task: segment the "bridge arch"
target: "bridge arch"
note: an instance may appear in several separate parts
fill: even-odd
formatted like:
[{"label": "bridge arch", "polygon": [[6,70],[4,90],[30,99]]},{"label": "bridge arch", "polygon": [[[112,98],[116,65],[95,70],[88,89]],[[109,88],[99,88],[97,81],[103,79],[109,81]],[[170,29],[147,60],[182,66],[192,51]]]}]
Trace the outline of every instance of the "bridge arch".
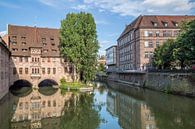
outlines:
[{"label": "bridge arch", "polygon": [[38,87],[43,87],[48,86],[52,87],[53,86],[58,86],[58,82],[56,80],[52,79],[45,79],[43,80],[38,83]]},{"label": "bridge arch", "polygon": [[32,85],[33,87],[32,83],[27,80],[23,79],[18,79],[20,80],[16,80],[13,84],[14,85],[11,85],[9,89],[11,93],[15,96],[22,97],[29,95],[32,91]]},{"label": "bridge arch", "polygon": [[34,85],[32,83],[27,80],[23,79],[18,79],[20,80],[17,80],[13,83],[14,84],[9,87],[16,88],[28,87],[32,87]]}]

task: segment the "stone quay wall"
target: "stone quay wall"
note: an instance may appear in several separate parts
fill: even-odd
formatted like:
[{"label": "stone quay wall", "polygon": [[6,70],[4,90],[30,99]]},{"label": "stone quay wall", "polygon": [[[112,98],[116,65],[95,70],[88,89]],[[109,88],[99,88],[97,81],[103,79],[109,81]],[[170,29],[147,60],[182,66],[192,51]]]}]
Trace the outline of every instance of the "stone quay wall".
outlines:
[{"label": "stone quay wall", "polygon": [[156,72],[154,73],[132,73],[118,74],[118,78],[115,77],[117,77],[116,74],[108,74],[108,81],[113,81],[125,84],[128,86],[140,87],[149,89],[162,92],[186,96],[195,97],[195,73],[166,73]]}]

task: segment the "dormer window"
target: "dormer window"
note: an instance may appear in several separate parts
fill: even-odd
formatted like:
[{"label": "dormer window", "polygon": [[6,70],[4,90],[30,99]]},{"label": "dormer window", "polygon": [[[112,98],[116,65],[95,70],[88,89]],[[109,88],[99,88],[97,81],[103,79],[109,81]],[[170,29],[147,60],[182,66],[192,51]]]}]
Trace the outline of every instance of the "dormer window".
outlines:
[{"label": "dormer window", "polygon": [[174,21],[173,22],[174,26],[177,27],[178,27],[178,23]]},{"label": "dormer window", "polygon": [[151,21],[154,27],[157,27],[158,26],[157,22]]},{"label": "dormer window", "polygon": [[168,22],[163,22],[164,26],[164,27],[168,27]]}]

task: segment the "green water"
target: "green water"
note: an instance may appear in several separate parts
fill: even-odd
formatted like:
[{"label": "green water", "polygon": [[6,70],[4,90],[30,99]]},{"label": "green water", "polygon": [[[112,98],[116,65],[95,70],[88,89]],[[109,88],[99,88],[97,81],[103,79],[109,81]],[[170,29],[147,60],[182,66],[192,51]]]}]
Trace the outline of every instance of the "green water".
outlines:
[{"label": "green water", "polygon": [[49,88],[36,90],[28,89],[23,90],[8,94],[4,99],[0,101],[0,129],[71,129],[195,129],[195,99],[177,96],[163,94],[161,93],[142,89],[128,88],[125,93],[113,90],[112,88],[101,87],[92,92],[82,93],[78,92],[64,91]]}]

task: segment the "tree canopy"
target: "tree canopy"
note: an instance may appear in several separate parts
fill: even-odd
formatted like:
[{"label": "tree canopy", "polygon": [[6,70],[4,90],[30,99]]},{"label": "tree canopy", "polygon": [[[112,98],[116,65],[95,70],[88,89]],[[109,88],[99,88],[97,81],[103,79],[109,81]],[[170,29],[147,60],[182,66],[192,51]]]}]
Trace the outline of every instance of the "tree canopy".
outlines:
[{"label": "tree canopy", "polygon": [[177,66],[181,67],[182,70],[184,67],[188,67],[192,65],[192,61],[193,63],[195,60],[195,20],[194,20],[187,22],[183,22],[180,27],[180,32],[176,39],[175,40],[171,39],[167,40],[163,45],[155,49],[154,56],[153,64],[159,68],[173,68]]},{"label": "tree canopy", "polygon": [[78,13],[70,13],[66,15],[66,18],[61,21],[61,25],[60,34],[61,34],[60,39],[61,47],[60,45],[62,55],[68,59],[71,63],[73,63],[76,68],[76,72],[81,76],[79,76],[81,81],[87,82],[93,79],[95,75],[96,69],[97,59],[97,55],[99,47],[98,41],[97,38],[96,25],[93,16],[89,13],[82,12]]}]

